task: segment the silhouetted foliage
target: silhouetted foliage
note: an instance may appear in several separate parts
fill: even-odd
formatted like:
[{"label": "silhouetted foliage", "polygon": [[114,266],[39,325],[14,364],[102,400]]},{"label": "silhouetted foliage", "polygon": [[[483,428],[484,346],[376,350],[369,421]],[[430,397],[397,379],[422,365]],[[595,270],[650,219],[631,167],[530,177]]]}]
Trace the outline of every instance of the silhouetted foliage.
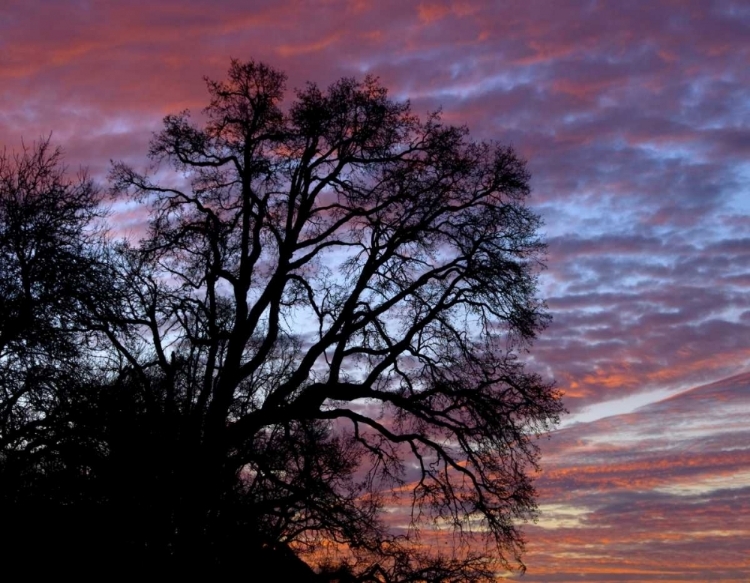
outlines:
[{"label": "silhouetted foliage", "polygon": [[0,426],[4,442],[12,439],[21,428],[30,428],[30,423],[57,404],[58,392],[54,385],[74,372],[65,366],[75,361],[81,350],[81,306],[91,293],[95,266],[90,253],[95,233],[87,231],[100,215],[98,192],[84,174],[74,181],[67,180],[60,162],[61,150],[51,148],[48,138],[16,155],[0,154],[0,381],[3,391],[0,409]]},{"label": "silhouetted foliage", "polygon": [[[101,270],[97,290],[106,288],[106,299],[83,302],[70,328],[56,315],[43,324],[91,337],[87,365],[67,392],[70,407],[57,413],[52,442],[75,444],[67,454],[62,447],[33,449],[28,438],[19,445],[27,468],[50,462],[77,475],[69,484],[92,484],[78,505],[101,509],[97,526],[112,543],[104,554],[176,570],[243,573],[254,562],[299,555],[308,558],[335,543],[340,552],[323,564],[318,579],[384,582],[485,580],[500,568],[522,567],[523,540],[517,522],[535,516],[531,475],[538,461],[534,438],[556,423],[562,406],[552,385],[526,369],[518,357],[549,319],[536,293],[536,276],[544,248],[537,235],[539,218],[525,206],[529,175],[511,147],[471,141],[466,129],[444,125],[436,113],[421,121],[406,104],[391,100],[375,78],[340,80],[324,91],[312,84],[297,92],[295,102],[284,108],[285,75],[261,63],[233,61],[226,82],[206,81],[211,99],[198,126],[187,112],[165,117],[163,130],[151,141],[152,176],[115,163],[111,175],[114,193],[140,201],[149,211],[148,231],[140,241],[97,248],[78,230],[76,238],[95,252],[89,263]],[[426,526],[449,530],[455,537],[447,553],[417,549],[418,533]],[[383,506],[398,503],[412,504],[408,529],[384,523]],[[79,290],[74,285],[60,296],[61,306],[76,306]],[[3,266],[3,286],[19,286],[19,276]],[[47,274],[54,285],[66,285],[67,272]],[[59,360],[81,367],[76,350]],[[19,385],[9,377],[2,380],[7,396]],[[41,302],[24,325],[37,326]],[[488,547],[466,546],[469,537],[483,539]]]},{"label": "silhouetted foliage", "polygon": [[99,380],[91,362],[91,351],[96,348],[95,333],[90,327],[89,306],[100,302],[102,290],[107,290],[107,268],[99,261],[103,242],[96,222],[104,217],[99,192],[83,172],[75,179],[67,179],[59,149],[52,148],[48,137],[16,154],[4,152],[0,155],[0,513],[3,517],[4,554],[17,557],[20,549],[37,556],[40,550],[64,550],[67,538],[65,525],[86,523],[85,512],[93,497],[91,471],[101,457],[87,425],[79,422],[89,414]]},{"label": "silhouetted foliage", "polygon": [[4,152],[0,156],[0,392],[0,444],[4,447],[34,438],[34,433],[48,422],[46,418],[59,407],[65,407],[66,385],[82,376],[78,366],[86,340],[87,330],[82,315],[96,285],[96,262],[91,254],[97,233],[92,230],[94,219],[101,217],[98,192],[84,174],[76,180],[66,180],[59,149],[51,149],[48,138],[14,156]]}]

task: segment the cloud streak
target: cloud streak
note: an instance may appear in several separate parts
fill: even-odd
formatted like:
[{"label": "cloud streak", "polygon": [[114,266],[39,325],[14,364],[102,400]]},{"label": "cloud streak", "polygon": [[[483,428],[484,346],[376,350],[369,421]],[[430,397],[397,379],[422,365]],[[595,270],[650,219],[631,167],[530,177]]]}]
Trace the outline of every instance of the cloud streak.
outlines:
[{"label": "cloud streak", "polygon": [[750,375],[745,374],[693,389],[627,414],[573,426],[555,433],[547,449],[545,470],[538,482],[543,516],[537,525],[528,528],[530,569],[525,581],[743,581],[750,573],[750,528],[744,518],[750,509],[750,428],[742,421],[750,411]]}]

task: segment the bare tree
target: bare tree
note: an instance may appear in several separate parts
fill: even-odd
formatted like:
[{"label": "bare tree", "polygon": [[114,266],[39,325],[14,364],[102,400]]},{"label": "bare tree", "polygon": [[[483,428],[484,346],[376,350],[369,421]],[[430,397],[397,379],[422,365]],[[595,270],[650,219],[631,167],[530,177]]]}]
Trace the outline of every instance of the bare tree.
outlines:
[{"label": "bare tree", "polygon": [[148,153],[161,170],[149,176],[118,162],[111,171],[115,192],[132,196],[150,208],[148,234],[136,245],[120,249],[119,314],[102,314],[98,325],[158,410],[173,412],[178,419],[171,551],[195,558],[199,549],[303,547],[325,538],[348,545],[355,558],[352,575],[371,581],[437,581],[490,575],[489,556],[419,556],[405,552],[404,535],[385,528],[378,512],[390,485],[408,484],[413,511],[411,533],[430,522],[491,541],[495,563],[504,568],[522,567],[523,539],[517,523],[534,516],[535,504],[531,475],[538,462],[534,437],[555,425],[562,408],[553,385],[526,369],[519,357],[549,319],[535,286],[545,247],[538,237],[539,218],[525,204],[530,180],[524,163],[509,146],[471,141],[467,129],[443,124],[437,112],[421,122],[406,102],[393,102],[376,79],[342,79],[324,91],[312,83],[296,93],[296,101],[284,107],[285,75],[262,63],[232,61],[226,82],[206,81],[211,100],[198,126],[188,112],[167,116]]},{"label": "bare tree", "polygon": [[92,304],[101,313],[108,286],[107,267],[101,254],[103,241],[98,223],[104,215],[99,191],[84,172],[69,178],[62,160],[62,151],[45,138],[15,153],[0,152],[0,513],[3,517],[4,554],[23,566],[24,557],[56,565],[71,550],[87,543],[74,534],[94,530],[85,509],[103,498],[94,491],[90,477],[102,457],[101,442],[87,421],[96,398],[98,380],[92,362],[96,334],[89,327]]},{"label": "bare tree", "polygon": [[78,371],[78,362],[85,344],[83,308],[95,294],[97,275],[93,251],[98,234],[94,224],[96,219],[103,217],[99,192],[83,172],[75,180],[66,177],[60,148],[53,148],[48,137],[17,153],[1,152],[0,157],[0,447],[12,446],[17,440],[29,440],[36,428],[46,425],[45,419],[60,403],[61,387]]}]

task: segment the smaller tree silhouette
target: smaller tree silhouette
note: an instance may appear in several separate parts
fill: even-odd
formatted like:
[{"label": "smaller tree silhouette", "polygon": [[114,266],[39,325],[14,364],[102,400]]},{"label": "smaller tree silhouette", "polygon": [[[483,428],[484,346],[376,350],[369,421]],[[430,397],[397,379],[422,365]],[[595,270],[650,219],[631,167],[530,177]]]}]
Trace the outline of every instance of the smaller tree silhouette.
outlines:
[{"label": "smaller tree silhouette", "polygon": [[94,249],[99,235],[93,223],[104,216],[100,193],[84,172],[75,179],[67,179],[61,149],[52,147],[48,137],[17,153],[3,152],[0,156],[0,391],[0,444],[4,447],[33,438],[34,432],[47,423],[46,419],[61,402],[61,385],[82,374],[79,365],[85,351],[88,326],[85,314],[103,282]]},{"label": "smaller tree silhouette", "polygon": [[[62,151],[45,138],[15,153],[4,151],[0,154],[0,513],[3,517],[4,552],[23,563],[23,556],[63,559],[67,551],[94,541],[92,517],[102,498],[94,490],[91,478],[104,453],[89,421],[98,393],[92,358],[96,333],[90,327],[91,306],[107,300],[107,269],[102,260],[102,238],[97,223],[104,218],[100,192],[84,172],[70,179],[62,162]],[[89,529],[89,539],[80,538]]]}]

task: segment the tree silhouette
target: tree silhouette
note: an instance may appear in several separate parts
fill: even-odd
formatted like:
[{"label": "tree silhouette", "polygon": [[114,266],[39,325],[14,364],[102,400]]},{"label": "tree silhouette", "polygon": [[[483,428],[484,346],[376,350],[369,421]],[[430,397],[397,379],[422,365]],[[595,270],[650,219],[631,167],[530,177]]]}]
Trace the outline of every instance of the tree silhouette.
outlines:
[{"label": "tree silhouette", "polygon": [[[339,80],[325,91],[310,83],[285,106],[285,75],[262,63],[232,61],[226,82],[207,80],[210,102],[197,125],[188,112],[167,116],[148,150],[154,164],[149,174],[116,162],[111,173],[114,194],[139,200],[149,213],[148,231],[138,243],[118,243],[96,257],[105,272],[106,299],[85,303],[85,331],[97,338],[98,382],[77,390],[79,420],[73,423],[102,454],[87,475],[96,485],[95,505],[108,508],[109,534],[121,555],[173,569],[243,572],[245,565],[264,560],[306,568],[296,557],[334,545],[341,552],[320,567],[319,581],[477,581],[492,578],[497,569],[522,567],[523,539],[517,522],[534,517],[535,505],[531,474],[538,464],[535,437],[555,425],[562,408],[554,386],[526,369],[519,358],[549,319],[535,286],[545,247],[538,237],[539,218],[525,205],[530,175],[511,147],[471,140],[466,129],[443,124],[437,112],[420,121],[407,102],[393,101],[375,78]],[[414,544],[425,525],[452,531],[454,543],[446,553]],[[412,507],[409,529],[392,529],[384,520],[383,505],[404,503]]]},{"label": "tree silhouette", "polygon": [[[393,102],[376,79],[342,79],[325,91],[312,84],[297,92],[295,103],[282,110],[285,75],[263,64],[232,62],[227,82],[207,81],[210,98],[202,128],[192,123],[189,112],[167,116],[148,153],[155,162],[169,162],[177,174],[161,182],[118,163],[111,174],[116,189],[150,205],[149,234],[129,253],[133,286],[123,321],[130,325],[128,340],[118,340],[121,351],[139,374],[154,368],[167,385],[167,401],[192,423],[187,430],[192,469],[179,529],[196,545],[222,519],[218,504],[226,492],[240,490],[258,541],[265,545],[327,537],[376,554],[393,541],[376,520],[378,486],[384,478],[400,483],[407,458],[418,470],[412,489],[415,525],[425,513],[460,529],[479,519],[505,567],[520,560],[522,541],[515,519],[533,516],[534,499],[528,471],[537,464],[533,436],[554,424],[561,409],[557,393],[537,375],[527,372],[517,356],[546,324],[547,316],[535,293],[535,278],[543,246],[536,233],[540,219],[523,204],[529,191],[526,167],[510,147],[470,141],[466,129],[443,125],[437,113],[420,122],[407,103]],[[181,368],[190,371],[182,392],[176,391]],[[354,480],[356,465],[365,476]]]},{"label": "tree silhouette", "polygon": [[108,288],[107,267],[99,261],[103,242],[97,222],[104,217],[99,191],[83,171],[74,179],[67,178],[60,148],[53,148],[48,137],[17,153],[0,153],[0,511],[2,515],[6,556],[19,556],[17,551],[39,552],[65,548],[67,524],[85,524],[86,508],[94,498],[89,475],[100,455],[87,425],[78,421],[90,412],[98,378],[91,361],[91,351],[96,350],[95,333],[89,326],[89,305],[103,305]]},{"label": "tree silhouette", "polygon": [[16,154],[0,153],[0,388],[3,392],[0,407],[1,444],[5,446],[19,440],[30,439],[34,430],[45,424],[44,417],[61,404],[59,385],[64,384],[74,375],[86,340],[82,306],[94,295],[98,276],[92,252],[97,235],[93,222],[102,216],[99,193],[84,173],[75,180],[67,179],[61,161],[61,150],[51,148],[48,138]]}]

